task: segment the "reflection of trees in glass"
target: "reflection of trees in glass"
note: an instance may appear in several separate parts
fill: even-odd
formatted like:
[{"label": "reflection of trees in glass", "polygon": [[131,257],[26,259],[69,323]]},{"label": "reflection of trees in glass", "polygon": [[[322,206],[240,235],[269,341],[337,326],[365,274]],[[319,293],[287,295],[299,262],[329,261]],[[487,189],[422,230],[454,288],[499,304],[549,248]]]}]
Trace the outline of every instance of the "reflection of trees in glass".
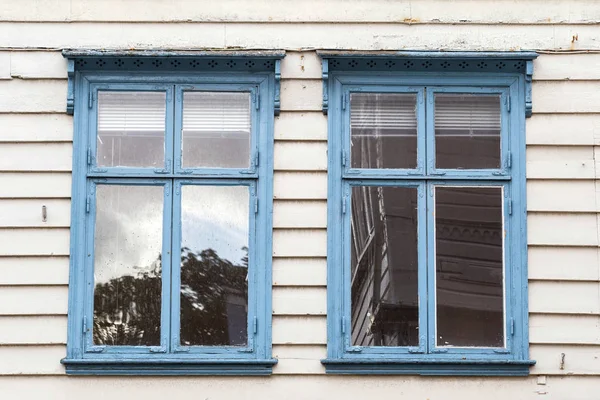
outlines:
[{"label": "reflection of trees in glass", "polygon": [[[241,266],[219,257],[214,249],[207,249],[195,254],[187,248],[182,248],[181,269],[181,344],[186,345],[245,345],[247,341],[247,284],[248,256],[243,257]],[[149,268],[145,268],[134,276],[130,275],[115,278],[105,283],[98,283],[95,288],[94,297],[94,317],[93,338],[94,344],[113,345],[155,346],[160,345],[160,330],[162,274],[161,255],[157,259]]]}]

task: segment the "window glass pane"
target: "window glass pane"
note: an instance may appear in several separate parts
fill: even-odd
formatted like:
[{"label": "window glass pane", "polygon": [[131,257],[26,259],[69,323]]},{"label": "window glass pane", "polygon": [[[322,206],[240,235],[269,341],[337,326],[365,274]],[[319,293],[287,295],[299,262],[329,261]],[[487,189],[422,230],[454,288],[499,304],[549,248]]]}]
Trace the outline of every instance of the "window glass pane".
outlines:
[{"label": "window glass pane", "polygon": [[107,167],[164,167],[165,139],[166,92],[120,92],[98,91],[97,165]]},{"label": "window glass pane", "polygon": [[416,94],[352,93],[350,97],[351,117],[351,168],[417,168],[417,129],[416,106],[417,98]]},{"label": "window glass pane", "polygon": [[187,168],[199,167],[242,168],[248,168],[250,157],[251,114],[250,109],[250,93],[244,92],[200,92],[184,91],[182,147],[183,166]]},{"label": "window glass pane", "polygon": [[249,191],[247,186],[208,186],[186,185],[182,187],[182,238],[181,261],[181,309],[180,336],[182,345],[193,345],[216,346],[220,345],[243,346],[247,345],[248,281],[249,209]]},{"label": "window glass pane", "polygon": [[503,242],[502,187],[435,187],[436,285],[437,313],[437,346],[459,346],[504,347]]},{"label": "window glass pane", "polygon": [[352,248],[358,248],[358,256],[351,254],[351,304],[352,344],[359,346],[419,346],[418,316],[419,312],[418,303],[417,206],[417,188],[357,186],[352,188],[352,230],[351,234]]},{"label": "window glass pane", "polygon": [[435,131],[436,167],[442,169],[475,169],[500,168],[500,142],[501,120],[500,95],[448,94],[435,93]]},{"label": "window glass pane", "polygon": [[160,345],[162,266],[161,262],[163,203],[163,186],[98,185],[96,191],[97,200],[94,251],[94,308],[93,343],[101,345],[121,345],[154,346]]}]

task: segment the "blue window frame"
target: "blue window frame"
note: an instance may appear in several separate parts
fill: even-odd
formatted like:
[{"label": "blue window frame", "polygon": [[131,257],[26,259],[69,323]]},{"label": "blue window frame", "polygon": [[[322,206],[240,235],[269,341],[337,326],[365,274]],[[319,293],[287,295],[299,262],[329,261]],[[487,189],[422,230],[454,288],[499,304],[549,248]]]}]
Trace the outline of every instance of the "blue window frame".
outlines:
[{"label": "blue window frame", "polygon": [[65,51],[69,64],[68,112],[74,112],[74,135],[70,277],[67,357],[62,360],[68,374],[148,375],[213,374],[238,375],[269,375],[275,362],[271,355],[271,287],[273,148],[273,116],[279,109],[279,60],[285,55],[278,51],[253,53],[199,52],[180,53]]},{"label": "blue window frame", "polygon": [[531,82],[533,53],[462,53],[408,52],[389,54],[322,52],[324,89],[323,108],[328,115],[328,182],[328,358],[322,361],[329,374],[527,375],[532,364],[528,352],[527,262],[525,183],[525,117],[531,114]]}]

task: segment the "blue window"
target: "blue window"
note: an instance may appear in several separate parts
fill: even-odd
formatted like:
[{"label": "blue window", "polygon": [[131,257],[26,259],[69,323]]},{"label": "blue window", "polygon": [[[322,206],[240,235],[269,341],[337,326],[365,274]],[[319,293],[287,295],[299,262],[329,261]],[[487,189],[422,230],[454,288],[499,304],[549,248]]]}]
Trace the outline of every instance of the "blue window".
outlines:
[{"label": "blue window", "polygon": [[238,53],[211,53],[133,54],[70,51],[64,55],[69,58],[69,110],[75,113],[69,314],[67,357],[63,361],[69,374],[236,374],[269,375],[275,362],[271,356],[271,269],[273,116],[278,110],[280,52],[245,55]]},{"label": "blue window", "polygon": [[351,374],[494,375],[527,375],[529,371],[528,337],[525,178],[525,116],[531,112],[531,81],[533,53],[407,53],[390,55],[322,53],[324,73],[324,111],[328,113],[329,128],[328,265],[328,358],[323,361],[328,373]]}]

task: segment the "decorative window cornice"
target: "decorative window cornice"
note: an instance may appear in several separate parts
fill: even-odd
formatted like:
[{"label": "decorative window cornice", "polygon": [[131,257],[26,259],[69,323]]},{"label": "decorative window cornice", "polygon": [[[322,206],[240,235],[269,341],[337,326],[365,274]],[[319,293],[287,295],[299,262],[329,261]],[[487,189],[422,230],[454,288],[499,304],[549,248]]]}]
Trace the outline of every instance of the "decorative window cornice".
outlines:
[{"label": "decorative window cornice", "polygon": [[336,51],[316,51],[322,60],[323,98],[323,113],[327,114],[329,105],[328,82],[331,72],[373,72],[378,73],[387,72],[424,73],[422,72],[443,74],[448,73],[486,73],[519,74],[525,76],[525,115],[530,118],[532,111],[532,100],[531,89],[533,69],[533,61],[538,55],[534,52],[455,52],[433,51]]},{"label": "decorative window cornice", "polygon": [[186,73],[201,72],[215,72],[274,73],[275,83],[274,114],[278,115],[280,111],[280,86],[281,72],[280,61],[285,56],[285,52],[280,50],[264,51],[190,51],[134,50],[85,50],[69,49],[63,51],[63,56],[68,59],[68,78],[67,113],[72,115],[74,111],[74,81],[76,72],[126,72],[130,73],[139,72],[147,73],[182,72]]}]

